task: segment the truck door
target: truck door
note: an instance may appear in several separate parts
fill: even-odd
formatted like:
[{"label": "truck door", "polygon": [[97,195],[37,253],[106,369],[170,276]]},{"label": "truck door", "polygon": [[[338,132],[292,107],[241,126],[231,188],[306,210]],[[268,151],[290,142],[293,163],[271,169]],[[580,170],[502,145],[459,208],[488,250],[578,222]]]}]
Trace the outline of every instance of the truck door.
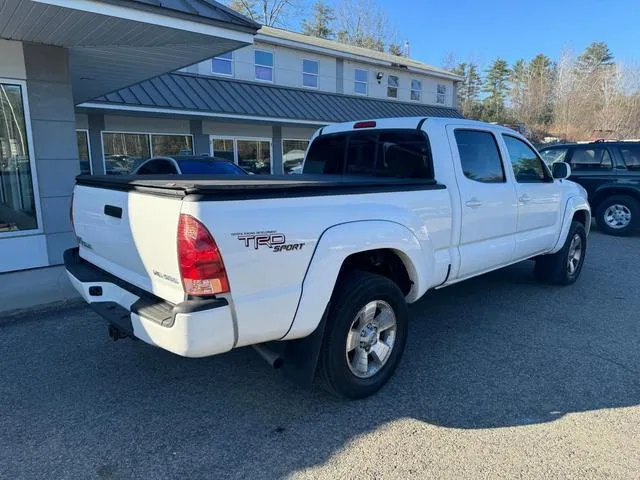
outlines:
[{"label": "truck door", "polygon": [[518,222],[516,242],[516,258],[522,258],[529,257],[549,250],[555,243],[557,236],[562,197],[561,192],[541,158],[537,154],[525,141],[512,135],[502,134],[508,157],[516,184],[518,212]]},{"label": "truck door", "polygon": [[461,207],[461,225],[459,246],[460,256],[460,265],[456,278],[461,279],[511,262],[515,257],[515,238],[517,226],[517,205],[515,188],[505,173],[505,164],[501,156],[496,137],[489,129],[449,126],[448,133],[460,195]]}]

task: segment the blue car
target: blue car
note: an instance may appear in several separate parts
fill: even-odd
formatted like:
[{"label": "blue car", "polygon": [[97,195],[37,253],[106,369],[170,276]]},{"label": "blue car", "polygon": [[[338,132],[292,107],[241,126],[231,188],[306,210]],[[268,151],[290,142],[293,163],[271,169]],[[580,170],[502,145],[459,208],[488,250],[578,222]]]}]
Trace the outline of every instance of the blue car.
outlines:
[{"label": "blue car", "polygon": [[207,156],[179,156],[170,156],[152,157],[140,164],[132,173],[137,175],[152,174],[156,175],[163,174],[191,175],[195,174],[218,175],[248,175],[248,172],[231,162],[217,159]]}]

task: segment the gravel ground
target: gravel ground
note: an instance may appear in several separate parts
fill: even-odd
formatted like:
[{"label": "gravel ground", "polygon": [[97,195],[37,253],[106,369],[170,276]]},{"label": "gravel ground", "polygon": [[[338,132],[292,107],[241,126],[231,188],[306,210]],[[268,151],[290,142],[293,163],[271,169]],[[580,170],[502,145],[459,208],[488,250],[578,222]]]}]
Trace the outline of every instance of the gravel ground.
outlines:
[{"label": "gravel ground", "polygon": [[317,390],[300,390],[271,370],[250,348],[207,359],[184,359],[135,341],[110,342],[101,320],[85,307],[0,319],[0,478],[112,479],[139,478],[237,479],[536,478],[639,478],[640,466],[640,254],[638,238],[614,238],[593,232],[581,280],[571,288],[541,286],[532,279],[532,262],[527,262],[430,294],[411,307],[412,319],[407,350],[395,377],[378,395],[360,402],[340,402]]}]

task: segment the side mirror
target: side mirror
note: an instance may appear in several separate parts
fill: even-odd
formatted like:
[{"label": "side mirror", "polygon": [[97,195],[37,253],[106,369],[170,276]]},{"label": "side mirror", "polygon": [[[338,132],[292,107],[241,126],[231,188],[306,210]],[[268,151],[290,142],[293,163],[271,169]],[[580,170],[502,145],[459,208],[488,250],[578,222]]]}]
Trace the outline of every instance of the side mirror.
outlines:
[{"label": "side mirror", "polygon": [[556,162],[552,164],[552,175],[554,179],[566,179],[570,177],[571,173],[571,168],[569,164],[565,162]]}]

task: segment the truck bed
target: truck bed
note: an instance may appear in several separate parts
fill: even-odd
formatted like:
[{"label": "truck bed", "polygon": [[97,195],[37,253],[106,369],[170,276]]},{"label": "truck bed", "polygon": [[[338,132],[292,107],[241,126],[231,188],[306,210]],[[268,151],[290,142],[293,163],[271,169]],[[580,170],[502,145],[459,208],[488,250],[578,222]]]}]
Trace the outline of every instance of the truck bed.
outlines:
[{"label": "truck bed", "polygon": [[128,175],[124,176],[104,175],[82,175],[77,177],[77,185],[123,191],[130,191],[183,198],[188,196],[187,200],[206,200],[208,196],[213,200],[232,200],[249,199],[359,194],[398,191],[445,189],[444,185],[438,184],[434,179],[403,179],[399,178],[331,175],[301,175],[266,176],[183,175],[178,176],[162,175]]}]

